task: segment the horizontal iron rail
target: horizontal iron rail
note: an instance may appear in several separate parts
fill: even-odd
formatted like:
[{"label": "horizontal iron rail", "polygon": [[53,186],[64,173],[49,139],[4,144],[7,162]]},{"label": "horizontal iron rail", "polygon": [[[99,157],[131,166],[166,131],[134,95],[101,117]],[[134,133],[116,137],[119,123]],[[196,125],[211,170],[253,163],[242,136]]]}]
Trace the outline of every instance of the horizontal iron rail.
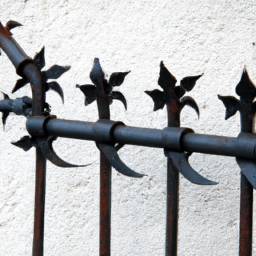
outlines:
[{"label": "horizontal iron rail", "polygon": [[[254,134],[247,134],[238,138],[222,136],[208,135],[192,133],[186,133],[181,139],[180,144],[183,151],[227,156],[240,157],[251,159],[255,159],[256,135]],[[120,125],[113,130],[113,142],[116,143],[126,144],[159,148],[165,148],[171,151],[177,151],[171,143],[168,144],[163,138],[163,130],[158,129],[142,128]],[[49,135],[60,137],[95,141],[93,127],[95,123],[91,122],[59,119],[51,119],[44,123],[44,131]],[[36,130],[33,124],[33,119],[42,119],[42,124],[45,117],[31,117],[27,119],[27,131]],[[165,138],[169,138],[173,137],[173,130],[165,130]],[[41,131],[38,131],[38,135],[34,134],[36,136],[42,136]],[[178,131],[185,128],[171,128]]]}]

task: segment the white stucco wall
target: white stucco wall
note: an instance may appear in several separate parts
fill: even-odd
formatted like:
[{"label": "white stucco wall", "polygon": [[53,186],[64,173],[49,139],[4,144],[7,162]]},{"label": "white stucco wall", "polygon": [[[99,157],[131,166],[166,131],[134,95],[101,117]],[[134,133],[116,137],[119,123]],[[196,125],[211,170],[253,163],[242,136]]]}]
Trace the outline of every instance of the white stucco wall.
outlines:
[{"label": "white stucco wall", "polygon": [[[26,26],[13,30],[15,38],[28,55],[32,57],[45,45],[47,68],[54,64],[71,65],[71,69],[58,80],[64,90],[65,106],[54,92],[47,93],[47,100],[52,107],[52,112],[60,118],[93,121],[97,121],[97,109],[95,103],[84,107],[84,96],[74,85],[90,83],[89,75],[94,57],[98,57],[105,71],[109,76],[112,72],[132,70],[119,90],[124,93],[128,103],[127,112],[119,101],[111,105],[111,115],[113,120],[121,120],[128,125],[161,129],[166,126],[166,109],[153,112],[153,102],[143,91],[158,88],[157,81],[161,59],[178,80],[190,75],[204,74],[195,87],[188,95],[193,96],[200,108],[201,114],[199,121],[194,110],[185,107],[181,116],[181,125],[193,128],[196,132],[220,135],[235,136],[239,133],[239,115],[224,121],[225,110],[221,101],[217,100],[217,94],[228,95],[235,95],[235,87],[238,82],[245,64],[252,79],[256,84],[256,46],[252,46],[256,39],[256,2],[251,0],[247,1],[211,1],[207,0],[195,1],[127,1],[123,0],[101,1],[28,0],[22,1],[2,0],[0,6],[0,20],[4,24],[9,20],[16,20]],[[98,255],[99,231],[99,155],[94,143],[59,138],[54,144],[57,153],[64,159],[70,162],[80,164],[92,163],[91,167],[76,169],[61,169],[48,162],[45,224],[45,256],[68,255]],[[179,256],[231,255],[238,255],[239,193],[240,174],[234,158],[195,154],[191,158],[192,166],[206,177],[219,182],[217,186],[208,187],[193,185],[181,176],[180,185]],[[131,146],[125,146],[120,152],[121,158],[132,168],[149,176],[139,179],[134,179],[123,176],[113,170],[112,188],[112,255],[164,255],[165,234],[166,182],[166,160],[162,150]],[[8,119],[5,131],[0,131],[0,255],[31,255],[33,230],[34,186],[34,149],[26,153],[10,144],[11,140],[17,140],[28,133],[25,128],[25,118],[11,115]],[[25,87],[11,96],[11,91],[18,77],[4,52],[0,58],[0,89],[13,98],[31,94],[30,87]],[[256,255],[256,247],[254,242],[252,255]]]}]

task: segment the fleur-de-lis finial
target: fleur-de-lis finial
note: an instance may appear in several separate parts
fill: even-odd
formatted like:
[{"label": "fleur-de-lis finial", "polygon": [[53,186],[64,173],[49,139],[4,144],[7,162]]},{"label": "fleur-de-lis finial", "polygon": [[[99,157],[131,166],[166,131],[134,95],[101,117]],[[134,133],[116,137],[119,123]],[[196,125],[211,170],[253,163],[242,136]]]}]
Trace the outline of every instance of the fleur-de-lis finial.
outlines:
[{"label": "fleur-de-lis finial", "polygon": [[250,112],[247,114],[252,117],[254,116],[256,109],[256,102],[253,102],[256,96],[256,88],[249,76],[248,72],[246,68],[244,68],[241,78],[239,82],[236,87],[236,92],[239,97],[240,95],[240,100],[239,100],[233,96],[222,96],[218,95],[218,97],[223,103],[226,109],[226,111],[225,120],[229,119],[231,116],[235,115],[237,111],[244,112],[245,110]]},{"label": "fleur-de-lis finial", "polygon": [[[187,105],[193,108],[196,112],[199,118],[199,109],[197,104],[193,98],[189,96],[183,97],[186,92],[191,91],[194,87],[197,81],[203,74],[196,76],[189,76],[182,79],[179,86],[176,86],[177,80],[168,70],[164,65],[162,61],[160,64],[160,74],[159,78],[158,83],[163,90],[163,91],[156,89],[152,91],[144,91],[154,100],[154,111],[161,109],[166,105],[169,105],[172,109],[173,112],[174,110],[178,116],[184,106]],[[173,126],[175,125],[170,125]]]},{"label": "fleur-de-lis finial", "polygon": [[117,91],[113,91],[114,87],[118,87],[123,83],[125,78],[130,72],[131,71],[125,72],[116,72],[111,74],[108,82],[106,78],[105,79],[105,75],[102,69],[98,58],[94,58],[94,64],[92,70],[90,74],[90,78],[92,82],[94,85],[87,84],[85,85],[76,85],[77,88],[81,88],[79,89],[84,93],[85,97],[85,106],[89,105],[90,104],[96,100],[97,96],[97,90],[101,91],[98,93],[108,94],[109,96],[109,104],[112,104],[113,100],[118,100],[122,102],[126,110],[127,110],[127,105],[126,100],[124,96],[121,92]]},{"label": "fleur-de-lis finial", "polygon": [[[41,71],[45,86],[45,92],[52,90],[58,93],[62,99],[62,100],[64,104],[64,96],[63,91],[59,84],[55,81],[49,82],[48,84],[47,80],[50,79],[58,79],[59,77],[70,69],[70,66],[64,66],[54,65],[49,68],[49,69],[45,71]],[[44,53],[45,52],[44,47],[43,47],[39,53],[36,53],[33,59],[34,64],[37,65],[40,70],[44,69],[45,64],[45,60]],[[18,80],[17,81],[12,91],[13,94],[15,92],[30,82],[27,79],[23,78]]]}]

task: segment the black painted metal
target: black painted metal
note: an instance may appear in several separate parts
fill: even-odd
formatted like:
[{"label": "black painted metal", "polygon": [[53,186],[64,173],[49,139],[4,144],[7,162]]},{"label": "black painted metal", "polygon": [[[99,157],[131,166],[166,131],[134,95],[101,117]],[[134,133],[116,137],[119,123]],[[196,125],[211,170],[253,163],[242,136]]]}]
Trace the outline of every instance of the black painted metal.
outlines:
[{"label": "black painted metal", "polygon": [[[193,152],[208,154],[220,155],[238,157],[242,157],[250,159],[256,159],[256,135],[252,134],[249,134],[245,137],[236,138],[223,136],[207,135],[193,133],[191,132],[186,134],[180,138],[180,134],[185,129],[181,128],[172,128],[164,129],[164,137],[163,134],[163,130],[156,129],[142,128],[119,125],[113,131],[113,138],[108,142],[142,146],[160,148],[167,148],[171,151],[177,151],[177,144],[172,144],[172,140],[176,141],[180,139],[181,149],[182,151]],[[52,136],[85,140],[96,141],[98,140],[94,136],[93,128],[95,123],[91,122],[59,119],[49,119],[49,121],[45,123],[45,133]],[[32,130],[38,133],[31,133],[35,136],[40,136],[42,129],[35,129],[33,126],[33,119],[40,119],[45,120],[45,117],[31,117],[27,119],[27,129],[30,134]],[[102,130],[108,129],[109,125],[102,123]],[[177,137],[173,137],[176,132]]]},{"label": "black painted metal", "polygon": [[54,116],[50,116],[50,107],[45,101],[45,92],[51,89],[55,90],[61,97],[64,103],[64,94],[58,83],[54,82],[47,83],[47,79],[56,79],[71,68],[55,65],[46,71],[41,71],[45,65],[44,54],[44,48],[31,60],[12,37],[11,29],[22,25],[14,21],[9,21],[5,27],[0,22],[0,47],[4,50],[16,69],[18,75],[22,76],[15,85],[13,93],[30,82],[32,91],[32,99],[26,97],[11,99],[4,93],[4,100],[0,101],[0,111],[4,113],[2,119],[4,125],[10,112],[27,117],[27,129],[31,136],[25,136],[19,141],[13,144],[28,151],[32,146],[36,147],[35,207],[34,216],[33,256],[42,256],[44,240],[44,220],[46,177],[46,159],[61,167],[77,167],[79,166],[67,163],[58,157],[52,146],[52,142],[58,137],[95,141],[100,151],[100,255],[111,255],[111,166],[124,175],[137,178],[143,177],[143,174],[136,173],[123,163],[119,157],[117,151],[126,144],[133,145],[159,148],[163,148],[167,161],[167,204],[166,227],[166,255],[177,255],[179,192],[179,173],[194,183],[202,185],[213,185],[217,183],[203,177],[190,167],[188,159],[193,152],[236,157],[237,162],[241,170],[240,226],[240,237],[239,256],[251,256],[252,248],[253,186],[256,190],[256,135],[252,134],[254,129],[254,118],[256,111],[256,102],[252,102],[256,96],[256,88],[250,79],[245,68],[240,81],[236,88],[236,92],[240,97],[240,101],[230,96],[219,96],[226,108],[226,120],[240,110],[241,124],[241,132],[237,138],[204,134],[197,134],[188,128],[180,128],[180,113],[185,105],[192,107],[199,116],[199,109],[194,99],[188,96],[183,97],[186,92],[192,90],[196,82],[202,75],[182,78],[180,85],[176,87],[176,79],[161,62],[160,67],[160,75],[158,83],[163,90],[145,91],[154,100],[154,111],[167,106],[168,120],[168,126],[162,130],[126,126],[121,122],[111,121],[109,105],[115,100],[120,100],[127,110],[127,103],[123,94],[118,91],[113,91],[114,86],[120,86],[129,72],[118,72],[111,74],[108,82],[100,65],[99,59],[95,58],[93,68],[90,74],[90,78],[94,85],[77,85],[85,95],[85,106],[97,100],[99,119],[96,123],[58,119]]}]

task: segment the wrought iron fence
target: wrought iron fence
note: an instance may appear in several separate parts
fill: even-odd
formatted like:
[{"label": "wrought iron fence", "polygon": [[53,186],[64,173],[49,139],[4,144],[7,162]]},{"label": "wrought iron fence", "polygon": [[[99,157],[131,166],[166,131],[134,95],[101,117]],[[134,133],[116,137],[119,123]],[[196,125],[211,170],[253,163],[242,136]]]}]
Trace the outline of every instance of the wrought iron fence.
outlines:
[{"label": "wrought iron fence", "polygon": [[0,109],[4,126],[10,112],[27,117],[26,127],[29,134],[13,144],[27,151],[34,146],[36,151],[36,171],[33,246],[33,256],[43,255],[46,169],[46,159],[60,167],[83,167],[90,168],[90,165],[77,165],[68,163],[58,157],[53,148],[52,143],[58,137],[95,141],[100,153],[100,234],[99,255],[111,255],[111,170],[113,166],[117,171],[124,175],[135,178],[143,178],[144,174],[137,173],[123,163],[118,154],[118,150],[127,144],[149,147],[162,148],[167,159],[167,200],[166,223],[166,255],[177,255],[179,184],[179,177],[180,173],[189,181],[199,185],[217,185],[217,183],[202,176],[191,167],[188,160],[192,152],[236,157],[236,161],[241,170],[240,205],[240,235],[239,256],[248,256],[252,254],[252,242],[253,188],[256,188],[256,148],[256,137],[253,133],[256,104],[253,100],[256,96],[256,89],[249,77],[247,70],[243,70],[242,77],[236,88],[236,92],[240,99],[230,96],[218,96],[226,108],[226,120],[240,111],[241,131],[237,138],[194,133],[193,129],[180,127],[180,113],[185,105],[192,107],[199,116],[199,108],[195,100],[184,94],[193,89],[197,81],[202,75],[192,76],[183,78],[178,86],[176,79],[161,61],[158,84],[163,90],[144,91],[154,100],[154,111],[161,110],[166,104],[168,116],[167,127],[161,130],[155,129],[126,126],[123,122],[110,120],[110,110],[109,105],[115,100],[121,101],[126,109],[127,105],[126,100],[122,93],[114,89],[122,84],[129,72],[114,72],[107,81],[100,65],[99,59],[95,58],[93,67],[90,73],[91,85],[76,85],[85,95],[85,105],[97,102],[99,120],[95,122],[76,121],[60,119],[51,114],[51,110],[49,104],[45,102],[45,93],[50,89],[56,91],[64,101],[64,97],[62,89],[56,81],[48,82],[48,79],[57,79],[71,67],[54,65],[46,71],[41,71],[45,65],[44,48],[31,60],[14,39],[10,30],[22,24],[10,20],[5,27],[0,22],[0,46],[12,62],[17,72],[22,78],[18,80],[12,91],[12,94],[30,82],[32,93],[32,98],[25,96],[21,98],[11,99],[4,93],[4,100],[0,100]]}]

